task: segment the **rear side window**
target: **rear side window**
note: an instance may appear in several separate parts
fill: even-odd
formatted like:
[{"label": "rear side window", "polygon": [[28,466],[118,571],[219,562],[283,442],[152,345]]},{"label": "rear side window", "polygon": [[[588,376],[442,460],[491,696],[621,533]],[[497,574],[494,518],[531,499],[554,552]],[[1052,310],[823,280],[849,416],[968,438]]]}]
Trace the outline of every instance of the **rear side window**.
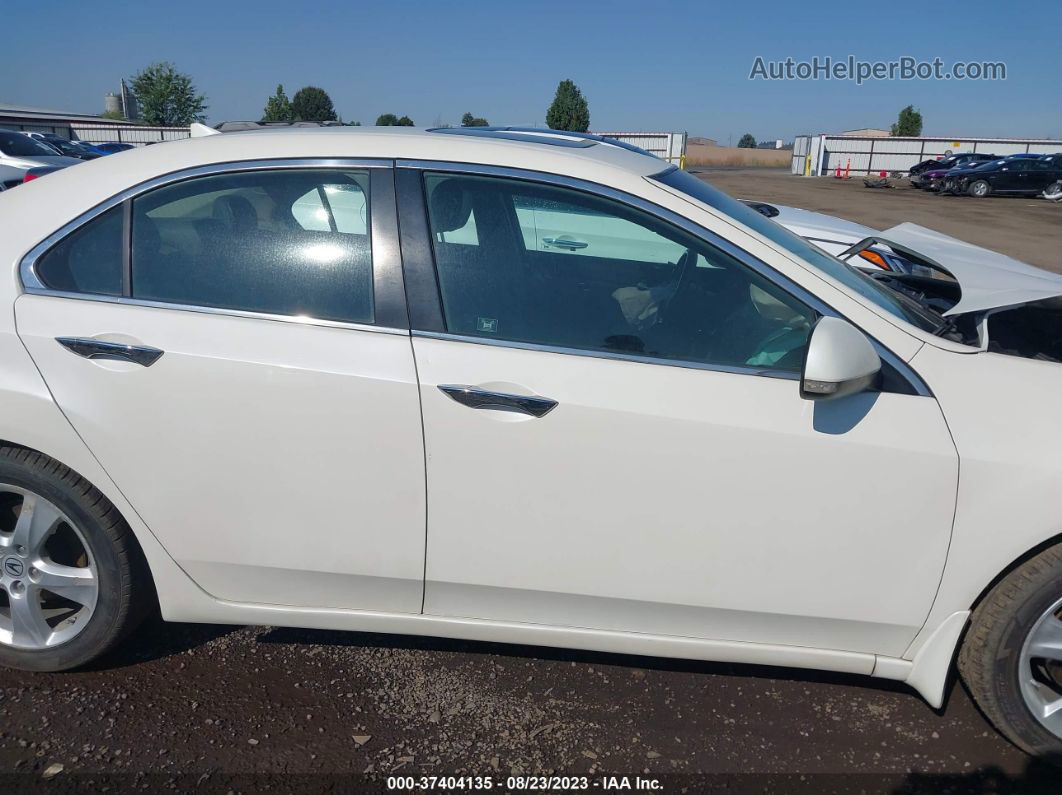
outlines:
[{"label": "rear side window", "polygon": [[146,300],[370,324],[373,319],[372,271],[367,172],[323,170],[282,170],[245,172],[204,177],[166,186],[134,199],[132,215],[132,297]]},{"label": "rear side window", "polygon": [[59,291],[111,295],[122,295],[122,272],[123,228],[122,209],[119,204],[76,230],[48,251],[35,265],[37,276],[46,287]]}]

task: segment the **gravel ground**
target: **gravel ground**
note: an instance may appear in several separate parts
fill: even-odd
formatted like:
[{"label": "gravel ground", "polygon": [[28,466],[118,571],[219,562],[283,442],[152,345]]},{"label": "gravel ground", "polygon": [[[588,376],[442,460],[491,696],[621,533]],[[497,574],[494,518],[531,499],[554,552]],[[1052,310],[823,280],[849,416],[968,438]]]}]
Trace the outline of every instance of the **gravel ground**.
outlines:
[{"label": "gravel ground", "polygon": [[612,774],[658,778],[664,791],[892,792],[1049,791],[1058,773],[1031,761],[1000,738],[981,717],[960,685],[952,688],[944,710],[937,714],[901,685],[822,673],[347,633],[167,624],[153,618],[114,654],[90,670],[52,675],[0,671],[0,768],[6,791],[168,789],[228,792],[285,791],[343,791],[384,788],[387,775],[494,775],[501,784],[509,774],[587,775],[599,783]]},{"label": "gravel ground", "polygon": [[[153,618],[113,655],[87,670],[53,676],[0,670],[0,780],[5,792],[167,790],[217,792],[382,790],[388,775],[493,775],[501,790],[508,775],[550,773],[590,777],[590,788],[602,789],[611,774],[657,779],[665,792],[720,790],[728,792],[1059,792],[1059,772],[1030,760],[994,733],[959,684],[952,685],[943,711],[934,711],[901,684],[799,670],[713,664],[359,634],[167,624]],[[1048,267],[1059,250],[1062,208],[1024,200],[947,199],[906,190],[869,191],[854,183],[799,179],[772,171],[720,171],[701,175],[733,194],[822,210],[882,228],[906,217],[970,240],[990,239],[999,250]],[[986,229],[985,212],[996,218]]]}]

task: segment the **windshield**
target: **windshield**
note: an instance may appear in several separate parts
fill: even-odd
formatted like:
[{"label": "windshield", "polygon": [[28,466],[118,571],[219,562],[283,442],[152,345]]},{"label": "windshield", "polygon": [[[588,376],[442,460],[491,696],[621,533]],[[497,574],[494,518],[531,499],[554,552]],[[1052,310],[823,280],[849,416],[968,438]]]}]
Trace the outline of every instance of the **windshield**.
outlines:
[{"label": "windshield", "polygon": [[681,192],[738,221],[829,276],[891,314],[925,331],[936,332],[944,321],[942,317],[860,272],[859,270],[828,254],[779,224],[683,170],[675,169],[651,178]]},{"label": "windshield", "polygon": [[39,157],[43,156],[54,157],[58,154],[55,149],[41,142],[16,132],[0,130],[0,153],[14,157],[24,156],[29,157]]}]

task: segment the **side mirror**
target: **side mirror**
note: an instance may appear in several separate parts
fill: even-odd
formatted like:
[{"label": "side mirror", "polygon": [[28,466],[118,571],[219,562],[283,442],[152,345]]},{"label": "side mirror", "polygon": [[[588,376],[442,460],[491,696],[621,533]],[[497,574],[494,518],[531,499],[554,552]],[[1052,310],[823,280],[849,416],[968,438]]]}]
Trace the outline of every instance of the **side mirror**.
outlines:
[{"label": "side mirror", "polygon": [[810,400],[824,400],[842,397],[864,391],[872,386],[881,368],[880,358],[870,341],[862,332],[846,321],[835,317],[824,316],[818,320],[811,334],[801,376],[800,393],[802,398]]}]

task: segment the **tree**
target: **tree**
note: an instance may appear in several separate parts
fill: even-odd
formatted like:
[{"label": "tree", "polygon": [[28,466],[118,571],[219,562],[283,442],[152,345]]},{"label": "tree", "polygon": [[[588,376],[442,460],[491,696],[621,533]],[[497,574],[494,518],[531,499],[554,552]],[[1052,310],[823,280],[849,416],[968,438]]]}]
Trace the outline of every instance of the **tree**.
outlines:
[{"label": "tree", "polygon": [[757,144],[756,140],[751,133],[745,133],[738,142],[737,146],[740,148],[756,148]]},{"label": "tree", "polygon": [[461,122],[461,127],[484,127],[489,126],[489,122],[484,118],[478,117],[474,117],[470,112],[466,112],[462,117]]},{"label": "tree", "polygon": [[294,121],[309,121],[313,122],[334,121],[338,119],[331,98],[323,89],[315,86],[306,86],[297,91],[291,101],[291,107]]},{"label": "tree", "polygon": [[559,83],[554,100],[547,112],[546,123],[549,128],[577,132],[588,132],[590,116],[587,102],[580,90],[571,80],[566,79]]},{"label": "tree", "polygon": [[265,106],[262,119],[263,122],[289,122],[294,120],[294,115],[291,103],[285,93],[282,84],[278,84],[275,94],[269,97]]},{"label": "tree", "polygon": [[125,121],[126,119],[125,115],[120,111],[106,111],[98,115],[102,118],[114,120]]},{"label": "tree", "polygon": [[414,121],[409,117],[404,115],[400,118],[392,113],[386,113],[379,116],[376,121],[376,126],[415,126]]},{"label": "tree", "polygon": [[147,124],[155,126],[185,126],[205,119],[206,97],[197,92],[190,76],[178,72],[173,64],[168,62],[158,62],[145,67],[130,80],[131,87],[140,109],[141,117]]},{"label": "tree", "polygon": [[905,136],[916,137],[921,135],[923,126],[923,122],[921,113],[913,108],[913,106],[908,105],[899,112],[898,119],[891,127],[891,136]]}]

